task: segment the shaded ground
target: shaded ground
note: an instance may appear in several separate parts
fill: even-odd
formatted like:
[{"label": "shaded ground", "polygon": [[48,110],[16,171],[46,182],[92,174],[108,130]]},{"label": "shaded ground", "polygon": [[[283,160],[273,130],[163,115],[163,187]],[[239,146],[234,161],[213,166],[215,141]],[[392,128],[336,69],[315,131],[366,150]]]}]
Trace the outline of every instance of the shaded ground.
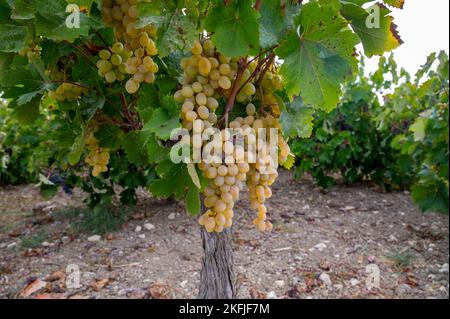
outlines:
[{"label": "shaded ground", "polygon": [[[269,234],[262,234],[253,229],[251,222],[255,213],[249,211],[246,195],[237,206],[239,213],[234,232],[235,261],[240,298],[448,298],[449,221],[447,216],[419,213],[406,193],[381,194],[365,185],[350,187],[336,187],[325,193],[319,191],[310,180],[294,181],[288,173],[283,173],[280,180],[274,187],[274,195],[269,204],[276,230]],[[66,211],[68,207],[80,205],[80,194],[70,198],[62,194],[50,202],[43,200],[33,186],[0,189],[0,298],[28,297],[41,298],[155,298],[164,297],[191,298],[196,297],[202,253],[199,230],[195,220],[186,216],[183,207],[177,203],[164,203],[142,194],[141,201],[132,218],[117,231],[103,236],[100,241],[88,241],[88,235],[78,233],[69,225],[82,217]],[[77,265],[81,272],[81,288],[69,289],[66,284],[74,277],[66,277],[66,267],[71,264]],[[380,272],[380,287],[368,291],[366,282],[378,268]]]}]

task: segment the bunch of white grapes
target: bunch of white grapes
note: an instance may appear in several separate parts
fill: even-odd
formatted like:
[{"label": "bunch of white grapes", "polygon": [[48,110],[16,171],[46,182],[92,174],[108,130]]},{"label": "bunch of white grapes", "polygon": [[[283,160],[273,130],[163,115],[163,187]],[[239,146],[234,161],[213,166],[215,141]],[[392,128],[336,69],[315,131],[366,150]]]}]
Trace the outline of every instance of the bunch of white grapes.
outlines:
[{"label": "bunch of white grapes", "polygon": [[105,49],[100,51],[99,54],[100,60],[96,63],[100,76],[105,78],[108,83],[113,83],[116,81],[123,81],[127,73],[127,66],[126,61],[132,56],[132,52],[124,49],[124,45],[120,42],[117,42],[112,46],[111,51]]},{"label": "bunch of white grapes", "polygon": [[[192,143],[196,150],[213,143],[213,148],[220,151],[207,161],[204,159],[198,166],[209,182],[204,191],[204,202],[207,212],[200,216],[199,222],[209,232],[220,232],[232,226],[234,214],[233,209],[245,184],[249,191],[251,208],[258,211],[254,224],[261,231],[271,231],[274,227],[267,217],[266,200],[272,196],[271,186],[278,177],[277,162],[286,163],[291,152],[287,143],[280,133],[276,139],[277,151],[273,156],[270,141],[276,136],[271,136],[270,129],[280,129],[279,114],[279,106],[274,92],[282,87],[281,77],[278,75],[275,67],[270,68],[261,80],[261,89],[257,91],[251,80],[252,75],[258,66],[255,59],[243,72],[237,97],[237,102],[246,104],[247,117],[238,117],[229,123],[227,127],[214,135],[206,132],[218,125],[217,111],[220,98],[229,98],[234,87],[239,69],[238,59],[230,59],[219,53],[209,39],[202,42],[196,42],[189,57],[182,59],[181,64],[184,74],[181,80],[182,88],[176,92],[174,97],[177,102],[182,103],[181,110],[183,127],[192,132]],[[206,141],[202,140],[202,134],[213,137]],[[242,146],[238,141],[238,135],[245,140]],[[259,101],[259,109],[250,101]],[[266,129],[260,136],[259,129]]]},{"label": "bunch of white grapes", "polygon": [[85,141],[85,144],[90,153],[85,157],[85,162],[92,167],[92,175],[97,178],[100,174],[108,171],[108,166],[110,158],[109,149],[101,148],[99,147],[97,139],[95,137],[93,132],[89,134]]},{"label": "bunch of white grapes", "polygon": [[[238,71],[239,66],[237,60],[228,58],[216,51],[214,46],[211,41],[207,40],[202,44],[197,41],[192,50],[192,57],[182,59],[181,65],[184,70],[184,75],[182,81],[182,89],[175,93],[175,101],[182,103],[183,126],[192,131],[194,120],[202,120],[206,129],[217,123],[217,117],[215,112],[219,105],[218,99],[222,96],[229,97]],[[243,88],[239,96],[242,101],[247,100],[256,93],[255,86],[251,83],[247,83]],[[243,84],[249,79],[251,75],[249,70],[242,76],[241,83]]]},{"label": "bunch of white grapes", "polygon": [[[131,94],[136,93],[139,89],[141,83],[145,82],[150,84],[155,82],[155,75],[159,70],[159,68],[152,58],[149,52],[144,50],[144,48],[139,48],[134,51],[133,56],[127,60],[126,69],[126,73],[133,75],[127,82],[125,86],[127,92]],[[155,50],[152,55],[158,54],[155,46]]]},{"label": "bunch of white grapes", "polygon": [[[137,92],[143,82],[148,83],[154,83],[155,79],[155,74],[159,69],[152,57],[158,54],[158,51],[154,39],[157,33],[157,28],[152,25],[142,28],[137,28],[136,25],[139,13],[138,8],[139,3],[144,2],[150,2],[150,0],[104,0],[102,3],[102,13],[105,23],[114,27],[115,34],[118,39],[123,39],[126,53],[129,51],[133,53],[126,59],[122,61],[120,73],[126,73],[133,76],[127,81],[125,86],[126,90],[129,94],[133,94]],[[111,79],[113,78],[111,72]]]},{"label": "bunch of white grapes", "polygon": [[[212,158],[211,164],[203,162],[199,164],[199,167],[205,177],[210,181],[204,192],[204,204],[208,211],[200,217],[199,221],[200,225],[204,226],[208,232],[221,232],[226,228],[230,228],[233,223],[234,212],[233,210],[236,202],[238,201],[250,168],[249,164],[243,161],[235,162],[236,153],[236,149],[233,144],[233,137],[228,130],[222,130],[220,139],[214,141],[222,152],[220,153],[218,158]],[[221,160],[225,157],[225,161]]]},{"label": "bunch of white grapes", "polygon": [[139,14],[138,5],[142,2],[151,2],[151,0],[102,0],[102,13],[103,19],[106,24],[114,27],[115,34],[118,39],[123,38],[126,44],[132,50],[137,49],[142,46],[140,39],[142,34],[145,33],[150,37],[156,38],[157,29],[155,26],[151,25],[144,28],[137,28],[136,25]]},{"label": "bunch of white grapes", "polygon": [[48,97],[55,100],[63,102],[64,101],[74,101],[80,98],[82,94],[88,94],[88,90],[87,89],[82,87],[81,84],[72,83],[64,82],[54,91],[49,91],[48,93]]}]

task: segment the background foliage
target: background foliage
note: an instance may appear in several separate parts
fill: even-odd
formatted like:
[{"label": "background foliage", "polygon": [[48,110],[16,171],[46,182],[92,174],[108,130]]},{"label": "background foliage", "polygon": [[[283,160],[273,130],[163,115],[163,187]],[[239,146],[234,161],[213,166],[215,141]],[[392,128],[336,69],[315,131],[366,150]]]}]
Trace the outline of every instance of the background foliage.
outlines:
[{"label": "background foliage", "polygon": [[422,210],[430,210],[448,213],[449,186],[448,181],[449,132],[448,127],[448,56],[443,52],[428,56],[426,63],[413,78],[403,70],[399,70],[392,55],[389,59],[381,58],[378,70],[366,78],[362,69],[357,81],[346,86],[343,99],[338,107],[330,113],[320,112],[315,114],[316,125],[311,140],[297,139],[291,142],[292,148],[298,159],[296,171],[299,176],[310,172],[320,186],[329,187],[335,184],[337,178],[342,178],[345,183],[352,183],[360,181],[370,181],[379,185],[386,190],[411,189],[414,200]]}]

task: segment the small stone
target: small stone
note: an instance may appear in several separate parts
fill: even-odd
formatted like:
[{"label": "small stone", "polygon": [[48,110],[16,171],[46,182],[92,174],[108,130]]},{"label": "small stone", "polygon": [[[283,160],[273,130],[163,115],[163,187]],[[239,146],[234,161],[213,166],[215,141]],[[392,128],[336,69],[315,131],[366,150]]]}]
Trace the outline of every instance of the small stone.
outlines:
[{"label": "small stone", "polygon": [[[325,259],[321,259],[319,263],[319,267],[320,269],[325,271],[329,271],[331,267],[330,263]],[[340,258],[338,257],[340,256],[336,257],[336,258]]]},{"label": "small stone", "polygon": [[69,243],[70,242],[70,238],[68,236],[64,236],[61,238],[61,242],[65,244]]},{"label": "small stone", "polygon": [[377,260],[375,256],[371,255],[370,257],[369,255],[367,259],[368,263],[372,264],[377,262],[375,261]]},{"label": "small stone", "polygon": [[8,249],[11,249],[16,248],[17,244],[18,243],[14,242],[9,244],[5,247]]},{"label": "small stone", "polygon": [[169,213],[168,219],[171,220],[175,220],[176,216],[176,214],[175,213],[171,213],[170,215]]},{"label": "small stone", "polygon": [[181,286],[179,287],[185,288],[188,283],[188,280],[186,280],[182,281],[179,285]]},{"label": "small stone", "polygon": [[354,287],[360,284],[360,281],[354,278],[350,280],[350,284]]},{"label": "small stone", "polygon": [[435,281],[437,280],[437,276],[433,274],[429,274],[427,278],[430,280]]},{"label": "small stone", "polygon": [[145,225],[144,223],[144,228],[148,231],[154,230],[155,228],[155,226],[154,225],[150,223],[146,223]]},{"label": "small stone", "polygon": [[99,235],[95,235],[88,237],[87,241],[88,240],[90,242],[99,242],[101,240],[101,236]]},{"label": "small stone", "polygon": [[336,284],[332,286],[334,287],[334,288],[338,290],[341,290],[345,287],[341,284]]},{"label": "small stone", "polygon": [[277,297],[276,293],[273,291],[269,291],[271,292],[267,293],[267,299],[276,299]]},{"label": "small stone", "polygon": [[283,280],[277,280],[279,281],[275,281],[275,285],[280,288],[283,288],[285,285],[285,281]]},{"label": "small stone", "polygon": [[49,242],[45,241],[42,243],[43,248],[44,247],[49,247],[51,244]]},{"label": "small stone", "polygon": [[401,284],[395,290],[398,295],[403,295],[408,294],[412,292],[412,290],[410,286],[406,284]]},{"label": "small stone", "polygon": [[137,233],[141,232],[142,231],[142,227],[140,226],[136,226],[135,231]]},{"label": "small stone", "polygon": [[398,242],[398,240],[394,235],[390,235],[388,241],[390,242],[394,242],[392,243]]},{"label": "small stone", "polygon": [[324,285],[329,287],[332,286],[332,282],[330,277],[329,275],[325,273],[321,273],[321,276],[320,274],[319,278],[324,284]]},{"label": "small stone", "polygon": [[320,243],[314,246],[314,248],[318,249],[320,251],[322,251],[327,248],[327,245],[324,243]]},{"label": "small stone", "polygon": [[448,297],[448,292],[446,287],[445,286],[441,286],[439,289],[440,292],[446,294]]},{"label": "small stone", "polygon": [[6,243],[1,243],[0,245],[0,249],[6,248],[7,247]]},{"label": "small stone", "polygon": [[446,274],[450,273],[449,272],[449,265],[450,264],[446,263],[444,264],[443,264],[439,270],[439,273]]},{"label": "small stone", "polygon": [[141,234],[137,236],[141,239],[145,239],[146,237],[146,235],[145,234]]}]

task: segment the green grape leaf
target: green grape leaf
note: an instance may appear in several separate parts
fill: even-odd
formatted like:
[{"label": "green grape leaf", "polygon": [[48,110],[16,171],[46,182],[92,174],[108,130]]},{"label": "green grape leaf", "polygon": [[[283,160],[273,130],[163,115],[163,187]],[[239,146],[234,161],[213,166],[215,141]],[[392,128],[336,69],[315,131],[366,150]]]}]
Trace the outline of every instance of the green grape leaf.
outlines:
[{"label": "green grape leaf", "polygon": [[397,27],[393,22],[393,17],[389,15],[392,12],[382,5],[377,3],[373,8],[377,8],[373,13],[373,18],[369,9],[367,10],[358,5],[349,3],[342,6],[341,11],[342,15],[348,20],[349,20],[352,27],[359,37],[363,45],[366,55],[370,57],[374,55],[381,55],[386,52],[393,50],[403,43],[397,31]]},{"label": "green grape leaf", "polygon": [[201,203],[199,189],[195,188],[196,187],[192,187],[188,189],[186,197],[186,209],[189,215],[194,216],[198,216],[201,212]]},{"label": "green grape leaf", "polygon": [[95,133],[95,136],[98,141],[99,146],[103,148],[107,148],[113,151],[117,150],[121,147],[124,134],[116,125],[107,124],[105,125],[101,125]]},{"label": "green grape leaf", "polygon": [[159,141],[154,134],[151,134],[151,135],[148,139],[146,147],[147,147],[147,152],[150,163],[158,163],[166,159],[169,153],[169,149],[162,146]]},{"label": "green grape leaf", "polygon": [[291,170],[293,166],[294,167],[296,159],[297,158],[293,155],[289,155],[287,161],[281,165],[286,169],[289,170]]},{"label": "green grape leaf", "polygon": [[0,52],[17,52],[25,46],[27,39],[28,35],[28,31],[26,27],[17,25],[5,24],[0,24]]},{"label": "green grape leaf", "polygon": [[30,102],[33,99],[38,96],[42,96],[42,94],[52,87],[52,84],[48,83],[45,83],[35,90],[21,95],[17,98],[16,102],[19,106]]},{"label": "green grape leaf", "polygon": [[41,97],[36,97],[26,104],[18,105],[15,108],[16,115],[18,119],[22,124],[27,125],[32,124],[38,117],[40,113],[39,110],[40,103]]},{"label": "green grape leaf", "polygon": [[146,150],[147,136],[144,132],[135,131],[129,133],[124,137],[123,142],[123,147],[127,155],[129,162],[137,165],[144,166],[148,165],[148,158]]},{"label": "green grape leaf", "polygon": [[70,165],[76,165],[80,160],[84,150],[85,144],[85,136],[86,132],[84,126],[82,129],[82,134],[77,137],[68,155],[68,160]]},{"label": "green grape leaf", "polygon": [[285,136],[293,138],[297,137],[302,138],[309,138],[313,132],[314,109],[308,107],[302,102],[301,98],[297,98],[291,103],[287,104],[286,110],[282,112],[280,119],[281,124],[283,132]]},{"label": "green grape leaf", "polygon": [[149,25],[153,25],[158,28],[158,33],[156,42],[160,57],[166,57],[173,51],[190,49],[193,45],[198,36],[197,23],[179,9],[173,6],[171,11],[168,7],[161,8],[161,4],[149,3],[141,3],[138,8],[140,13],[137,27],[144,27]]},{"label": "green grape leaf", "polygon": [[435,182],[430,182],[430,184],[424,183],[422,180],[422,183],[419,183],[412,186],[411,190],[411,194],[414,201],[422,211],[432,211],[447,214],[449,213],[448,188],[444,183],[436,183],[439,185],[434,185]]},{"label": "green grape leaf", "polygon": [[35,26],[36,34],[45,38],[57,41],[64,41],[73,42],[81,36],[87,36],[92,25],[94,27],[94,21],[85,14],[86,13],[79,12],[80,22],[79,27],[75,27],[69,28],[65,21],[68,18],[70,13],[66,13],[67,2],[63,0],[54,0],[50,1],[44,0],[35,0],[37,10],[35,22]]},{"label": "green grape leaf", "polygon": [[6,86],[6,85],[8,78],[6,70],[11,64],[14,58],[14,54],[10,53],[4,53],[0,52],[0,86]]},{"label": "green grape leaf", "polygon": [[414,124],[410,126],[410,131],[414,133],[414,138],[415,142],[423,142],[426,136],[426,131],[428,123],[428,119],[426,118],[418,118]]},{"label": "green grape leaf", "polygon": [[34,18],[35,16],[36,9],[35,4],[33,0],[10,0],[10,4],[12,8],[11,13],[11,18],[15,20],[29,20]]},{"label": "green grape leaf", "polygon": [[148,122],[151,118],[154,110],[161,104],[158,97],[158,93],[154,85],[145,84],[140,87],[139,94],[140,95],[138,103],[138,109],[140,117],[144,123]]},{"label": "green grape leaf", "polygon": [[198,173],[196,169],[195,164],[191,163],[188,163],[187,166],[188,172],[191,178],[194,185],[199,189],[201,189],[201,184]]},{"label": "green grape leaf", "polygon": [[189,214],[194,215],[199,214],[201,209],[200,205],[199,190],[193,183],[187,167],[185,164],[174,164],[169,160],[165,160],[158,165],[156,169],[159,178],[150,184],[149,189],[154,195],[163,198],[168,198],[172,196],[178,199],[186,199],[186,207]]},{"label": "green grape leaf", "polygon": [[41,51],[41,58],[47,66],[48,65],[56,65],[60,57],[65,56],[71,53],[74,50],[69,45],[65,44],[60,44],[56,45],[53,41],[48,40],[44,40],[40,43]]},{"label": "green grape leaf", "polygon": [[285,19],[282,14],[281,5],[280,0],[263,0],[260,10],[261,17],[260,26],[260,44],[262,48],[268,48],[277,45],[283,37],[286,31]]},{"label": "green grape leaf", "polygon": [[212,40],[220,52],[227,56],[231,57],[244,56],[250,54],[255,54],[259,48],[259,25],[258,21],[260,14],[253,8],[251,0],[241,0],[237,1],[232,1],[227,6],[221,1],[208,15],[205,21],[205,26],[208,32],[213,32]]},{"label": "green grape leaf", "polygon": [[280,70],[285,81],[286,91],[291,98],[300,94],[306,104],[329,111],[337,105],[342,92],[341,85],[352,78],[357,65],[357,60],[355,56],[355,45],[359,42],[357,36],[347,27],[347,23],[339,14],[333,6],[323,5],[315,2],[311,2],[304,5],[300,15],[296,20],[297,30],[289,34],[287,38],[275,52],[285,61]]},{"label": "green grape leaf", "polygon": [[144,125],[144,130],[154,133],[157,137],[165,141],[169,139],[173,130],[180,127],[179,114],[179,108],[171,96],[166,96],[162,102],[162,107],[157,108],[153,111],[151,119]]}]

